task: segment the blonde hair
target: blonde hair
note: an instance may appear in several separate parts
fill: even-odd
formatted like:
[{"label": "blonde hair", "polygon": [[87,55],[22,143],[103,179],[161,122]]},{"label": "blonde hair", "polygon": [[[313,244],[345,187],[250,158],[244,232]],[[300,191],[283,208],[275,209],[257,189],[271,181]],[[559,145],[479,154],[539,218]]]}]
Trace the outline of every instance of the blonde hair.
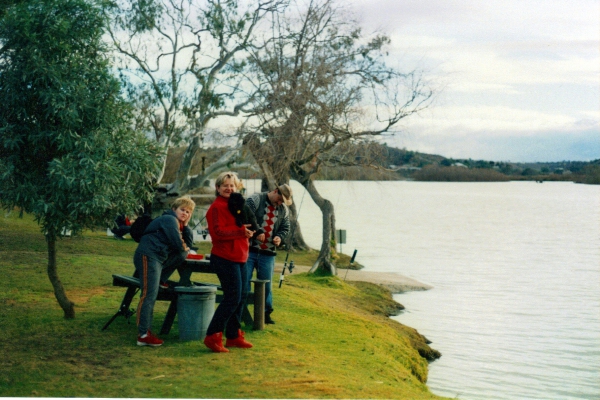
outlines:
[{"label": "blonde hair", "polygon": [[[240,179],[238,178],[237,173],[229,171],[227,172],[223,172],[218,175],[215,181],[215,188],[217,188],[223,184],[225,180],[229,179],[233,179],[233,183],[237,190],[240,191],[243,186]],[[216,189],[215,193],[218,197],[219,194],[217,190]]]},{"label": "blonde hair", "polygon": [[194,201],[188,196],[183,196],[179,198],[178,198],[173,202],[171,206],[173,210],[174,210],[180,207],[187,208],[188,208],[192,211],[194,210],[196,205]]}]

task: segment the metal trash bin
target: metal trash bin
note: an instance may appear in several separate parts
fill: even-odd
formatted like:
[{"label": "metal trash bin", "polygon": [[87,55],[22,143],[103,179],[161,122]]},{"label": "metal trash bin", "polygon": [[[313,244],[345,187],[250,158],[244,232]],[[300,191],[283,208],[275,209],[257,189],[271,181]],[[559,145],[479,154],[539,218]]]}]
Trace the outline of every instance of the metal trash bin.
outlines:
[{"label": "metal trash bin", "polygon": [[215,311],[216,287],[210,286],[179,286],[174,288],[178,296],[177,309],[179,333],[180,340],[201,340],[205,337],[207,329],[211,321]]}]

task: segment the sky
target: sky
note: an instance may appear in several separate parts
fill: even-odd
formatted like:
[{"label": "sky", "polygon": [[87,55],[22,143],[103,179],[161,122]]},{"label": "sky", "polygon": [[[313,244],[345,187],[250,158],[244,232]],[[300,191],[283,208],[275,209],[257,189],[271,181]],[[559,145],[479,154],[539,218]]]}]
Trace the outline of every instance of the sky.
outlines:
[{"label": "sky", "polygon": [[384,139],[388,145],[453,158],[517,162],[584,161],[600,159],[600,0],[348,0],[364,32],[380,31],[391,37],[389,65],[404,70],[422,70],[424,78],[435,88],[437,95],[431,107],[417,115],[403,120],[395,134]]}]

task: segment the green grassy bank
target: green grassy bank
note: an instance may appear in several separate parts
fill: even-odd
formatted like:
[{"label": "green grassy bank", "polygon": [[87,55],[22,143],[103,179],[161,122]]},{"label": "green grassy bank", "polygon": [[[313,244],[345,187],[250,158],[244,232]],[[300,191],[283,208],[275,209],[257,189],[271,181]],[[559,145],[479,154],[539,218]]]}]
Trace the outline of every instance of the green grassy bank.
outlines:
[{"label": "green grassy bank", "polygon": [[[106,236],[106,232],[87,232],[83,236],[63,239],[58,244],[59,274],[70,299],[76,303],[76,319],[66,321],[55,299],[46,271],[46,244],[36,225],[28,215],[21,219],[14,213],[0,219],[0,265],[4,287],[0,295],[0,322],[2,336],[0,350],[0,397],[39,397],[268,398],[384,398],[425,399],[440,398],[431,394],[426,386],[427,362],[422,356],[431,356],[433,351],[418,333],[389,319],[386,313],[394,304],[389,293],[374,285],[346,283],[335,277],[320,277],[294,273],[286,276],[285,286],[275,289],[276,323],[261,331],[246,330],[246,338],[256,346],[250,350],[234,349],[228,354],[212,354],[200,341],[183,342],[178,339],[177,320],[161,348],[136,347],[136,327],[133,318],[130,324],[121,316],[104,332],[100,329],[116,311],[125,289],[112,286],[112,273],[129,274],[133,273],[132,256],[136,245],[132,240],[118,241]],[[166,302],[157,302],[154,327],[157,332],[166,312]],[[195,275],[194,280],[209,280],[217,277]]]}]

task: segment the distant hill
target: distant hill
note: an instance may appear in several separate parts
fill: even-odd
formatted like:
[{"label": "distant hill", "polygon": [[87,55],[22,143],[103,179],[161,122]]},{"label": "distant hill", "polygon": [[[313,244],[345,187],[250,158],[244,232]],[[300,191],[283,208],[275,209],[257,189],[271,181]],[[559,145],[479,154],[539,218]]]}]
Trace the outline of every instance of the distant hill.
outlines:
[{"label": "distant hill", "polygon": [[[319,180],[406,180],[453,181],[494,181],[517,180],[555,181],[571,181],[592,184],[600,184],[600,159],[588,162],[578,161],[567,161],[524,163],[498,162],[482,160],[446,158],[440,155],[429,154],[387,146],[386,144],[370,143],[369,144],[351,145],[345,148],[342,155],[345,161],[356,162],[357,166],[324,166],[315,178]],[[196,174],[202,172],[202,165],[207,166],[214,162],[229,149],[222,147],[211,147],[202,150],[195,158],[192,167],[192,173]],[[172,182],[185,151],[183,147],[169,149],[165,174],[163,182]],[[258,178],[248,171],[240,172],[241,178]]]}]

